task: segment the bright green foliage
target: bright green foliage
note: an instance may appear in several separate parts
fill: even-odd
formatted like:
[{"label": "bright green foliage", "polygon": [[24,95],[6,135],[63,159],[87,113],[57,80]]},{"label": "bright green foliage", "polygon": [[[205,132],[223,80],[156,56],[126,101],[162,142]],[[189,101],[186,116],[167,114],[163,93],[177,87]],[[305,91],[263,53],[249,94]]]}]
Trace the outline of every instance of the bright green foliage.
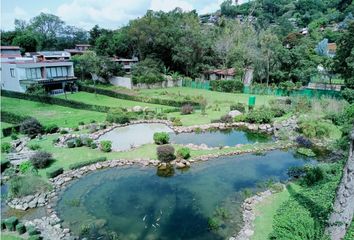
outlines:
[{"label": "bright green foliage", "polygon": [[101,151],[106,152],[110,152],[112,149],[112,142],[108,140],[104,140],[100,142],[100,147]]},{"label": "bright green foliage", "polygon": [[300,122],[300,130],[306,137],[313,138],[324,138],[329,136],[331,130],[329,124],[320,120],[313,120],[307,119]]},{"label": "bright green foliage", "polygon": [[115,109],[108,112],[107,115],[106,119],[108,122],[115,123],[123,124],[131,122],[126,112],[123,112],[123,111],[119,109]]},{"label": "bright green foliage", "polygon": [[341,176],[339,173],[342,166],[339,164],[332,164],[330,167],[332,171],[327,171],[326,178],[317,182],[318,183],[310,186],[305,186],[300,190],[296,190],[290,185],[286,186],[290,195],[290,199],[282,204],[275,215],[273,222],[273,232],[269,235],[270,239],[283,239],[306,240],[322,240],[327,239],[324,234],[324,228],[329,215],[332,210],[332,205]]},{"label": "bright green foliage", "polygon": [[98,162],[102,162],[107,160],[107,158],[105,157],[98,157],[98,158],[85,161],[76,163],[70,165],[69,168],[71,170],[78,169],[85,166],[97,163]]},{"label": "bright green foliage", "polygon": [[311,157],[315,157],[316,155],[311,149],[307,148],[301,148],[303,147],[297,149],[298,154],[299,153],[306,156]]},{"label": "bright green foliage", "polygon": [[38,144],[31,144],[27,147],[30,149],[35,151],[36,150],[42,149],[40,148],[42,147]]},{"label": "bright green foliage", "polygon": [[25,161],[27,162],[24,162],[19,165],[19,169],[22,174],[33,171],[35,171],[35,170],[31,162],[29,161]]},{"label": "bright green foliage", "polygon": [[190,158],[190,149],[187,147],[183,147],[177,150],[177,156],[183,158],[183,159],[187,159]]},{"label": "bright green foliage", "polygon": [[132,72],[133,78],[133,83],[135,84],[139,83],[152,84],[164,81],[163,75],[161,74],[162,70],[161,63],[149,58],[146,58],[146,59],[140,62],[133,67]]},{"label": "bright green foliage", "polygon": [[158,132],[154,133],[153,137],[155,144],[160,145],[169,143],[169,138],[170,138],[168,133],[164,132]]},{"label": "bright green foliage", "polygon": [[344,99],[348,101],[350,104],[354,103],[354,89],[346,88],[341,92],[341,93]]},{"label": "bright green foliage", "polygon": [[254,123],[270,123],[272,120],[274,116],[274,113],[268,108],[265,107],[257,109],[251,111],[247,114],[245,119],[247,122]]},{"label": "bright green foliage", "polygon": [[222,80],[224,81],[216,80],[212,80],[214,81],[210,81],[210,82],[212,89],[212,90],[222,92],[242,92],[243,88],[243,84],[242,81],[238,80]]},{"label": "bright green foliage", "polygon": [[48,178],[53,178],[63,173],[64,171],[62,167],[58,167],[60,168],[55,168],[48,171],[47,172],[46,174]]},{"label": "bright green foliage", "polygon": [[9,153],[11,151],[12,147],[10,143],[8,142],[4,142],[2,143],[1,144],[1,152],[4,153]]}]

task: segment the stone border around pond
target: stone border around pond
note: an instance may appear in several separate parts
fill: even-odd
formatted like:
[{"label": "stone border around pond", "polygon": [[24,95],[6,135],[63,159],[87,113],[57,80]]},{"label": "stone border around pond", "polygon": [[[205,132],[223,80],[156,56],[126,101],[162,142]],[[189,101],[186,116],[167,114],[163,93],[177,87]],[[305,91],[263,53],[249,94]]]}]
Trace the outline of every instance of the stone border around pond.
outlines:
[{"label": "stone border around pond", "polygon": [[[79,179],[85,175],[96,170],[103,169],[137,165],[143,167],[153,166],[157,167],[161,161],[155,160],[134,159],[136,160],[111,160],[97,163],[74,170],[68,170],[56,177],[48,180],[53,184],[53,189],[51,192],[40,195],[35,195],[34,198],[27,196],[20,199],[13,199],[6,202],[11,207],[15,206],[16,209],[24,209],[33,208],[47,205],[47,214],[50,214],[50,217],[44,217],[40,219],[36,219],[28,222],[27,224],[36,226],[49,239],[69,239],[74,237],[70,237],[70,229],[62,229],[61,221],[53,207],[57,203],[59,193],[73,180]],[[223,156],[227,156],[238,155],[246,153],[270,151],[278,149],[286,149],[295,145],[291,143],[285,143],[275,142],[276,145],[244,150],[238,150],[225,153],[211,154],[203,155],[192,159],[188,162],[193,163],[204,161]],[[38,196],[44,197],[45,201],[36,200]],[[175,161],[176,167],[179,168],[177,164],[179,161]],[[37,204],[31,204],[35,199]],[[16,202],[18,206],[21,203],[20,207],[16,207]]]}]

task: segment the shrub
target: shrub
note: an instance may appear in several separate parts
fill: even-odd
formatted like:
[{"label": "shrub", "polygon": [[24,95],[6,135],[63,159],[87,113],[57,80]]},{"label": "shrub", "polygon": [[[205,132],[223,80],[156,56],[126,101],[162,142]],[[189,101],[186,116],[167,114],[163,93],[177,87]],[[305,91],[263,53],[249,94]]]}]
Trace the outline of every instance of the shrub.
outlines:
[{"label": "shrub", "polygon": [[82,140],[80,138],[76,138],[75,141],[75,145],[76,147],[80,147],[83,146]]},{"label": "shrub", "polygon": [[227,114],[220,117],[220,122],[225,123],[232,123],[233,121],[232,117],[229,115]]},{"label": "shrub", "polygon": [[183,147],[177,150],[177,156],[183,158],[183,159],[187,159],[190,158],[190,149],[187,147]]},{"label": "shrub", "polygon": [[318,138],[329,137],[331,125],[330,124],[323,121],[316,120],[312,120],[304,119],[306,120],[302,120],[299,125],[300,129],[300,132],[304,134],[306,137],[313,138],[317,137]]},{"label": "shrub", "polygon": [[66,142],[67,147],[70,148],[75,148],[75,140],[73,139],[69,140]]},{"label": "shrub", "polygon": [[30,175],[27,175],[23,176],[16,176],[12,177],[9,181],[9,198],[21,197],[38,193],[45,192],[51,189],[51,185],[48,184],[43,178],[39,176]]},{"label": "shrub", "polygon": [[39,234],[40,233],[35,227],[31,226],[29,227],[28,227],[27,231],[30,237],[31,236],[35,236]]},{"label": "shrub", "polygon": [[81,140],[83,145],[86,146],[90,147],[93,142],[93,139],[88,137],[82,137]]},{"label": "shrub", "polygon": [[182,126],[183,125],[180,118],[175,118],[172,123],[173,126]]},{"label": "shrub", "polygon": [[299,148],[298,147],[297,152],[308,157],[315,157],[316,155],[311,149],[307,148]]},{"label": "shrub", "polygon": [[104,140],[100,142],[100,147],[101,151],[106,152],[110,152],[112,149],[112,142],[108,140]]},{"label": "shrub", "polygon": [[211,87],[213,91],[228,92],[242,92],[243,88],[243,82],[239,80],[212,80],[211,82],[210,80]]},{"label": "shrub", "polygon": [[351,104],[354,103],[354,89],[346,88],[340,92],[342,93],[341,94],[343,98]]},{"label": "shrub", "polygon": [[236,110],[242,112],[243,114],[246,110],[246,105],[242,103],[238,103],[234,104],[230,106],[230,111]]},{"label": "shrub", "polygon": [[85,166],[93,164],[98,162],[102,162],[107,160],[107,158],[105,157],[100,157],[98,158],[82,162],[71,164],[69,167],[69,169],[74,170],[74,169],[78,169]]},{"label": "shrub", "polygon": [[23,174],[28,172],[32,170],[33,168],[33,166],[31,162],[29,161],[25,161],[27,162],[23,162],[19,165],[19,169],[20,173],[22,173]]},{"label": "shrub", "polygon": [[12,133],[10,137],[11,137],[12,140],[17,140],[18,139],[18,135],[16,133]]},{"label": "shrub", "polygon": [[92,149],[96,149],[98,147],[96,142],[92,142],[90,146]]},{"label": "shrub", "polygon": [[169,139],[170,137],[168,133],[164,132],[158,132],[154,133],[153,137],[155,144],[160,145],[169,143]]},{"label": "shrub", "polygon": [[245,122],[246,120],[246,115],[244,114],[240,115],[234,117],[234,122]]},{"label": "shrub", "polygon": [[55,124],[50,124],[52,125],[45,126],[44,129],[45,133],[51,134],[53,133],[57,133],[59,129],[59,127]]},{"label": "shrub", "polygon": [[20,235],[25,233],[26,232],[26,228],[24,224],[22,223],[20,223],[16,225],[16,230]]},{"label": "shrub", "polygon": [[38,144],[31,144],[27,147],[31,150],[35,150],[33,151],[41,149],[41,146]]},{"label": "shrub", "polygon": [[48,153],[49,152],[39,151],[41,152],[37,152],[32,156],[31,156],[30,160],[33,166],[38,169],[44,168],[46,167],[53,161],[52,154]]},{"label": "shrub", "polygon": [[189,104],[185,104],[187,105],[183,105],[181,108],[181,114],[183,115],[192,114],[194,110],[193,106]]},{"label": "shrub", "polygon": [[170,145],[162,145],[157,147],[157,154],[158,160],[162,161],[163,162],[169,162],[175,159],[175,154],[174,156],[175,151],[174,147]]},{"label": "shrub", "polygon": [[130,121],[130,120],[126,113],[119,109],[115,109],[108,112],[107,115],[106,120],[111,123],[115,123],[122,124],[129,123]]},{"label": "shrub", "polygon": [[208,228],[211,230],[217,230],[219,229],[221,224],[219,220],[218,219],[214,217],[210,217],[209,219],[208,217]]},{"label": "shrub", "polygon": [[288,169],[287,173],[290,178],[297,178],[301,177],[305,174],[305,170],[304,167],[297,166],[293,166]]},{"label": "shrub", "polygon": [[258,124],[270,123],[272,120],[274,116],[272,111],[268,108],[259,108],[261,109],[256,109],[251,111],[246,115],[245,120],[250,123],[260,123]]},{"label": "shrub", "polygon": [[46,174],[48,178],[53,178],[63,173],[64,171],[62,167],[57,167],[57,168],[47,171]]},{"label": "shrub", "polygon": [[7,142],[3,142],[2,144],[1,142],[1,152],[4,153],[8,153],[12,151],[12,146],[11,144]]},{"label": "shrub", "polygon": [[61,129],[63,130],[60,130],[60,134],[67,134],[69,132],[65,129]]},{"label": "shrub", "polygon": [[1,221],[1,229],[2,231],[6,228],[5,221],[3,218]]},{"label": "shrub", "polygon": [[77,124],[81,125],[85,125],[86,124],[82,121],[81,121]]},{"label": "shrub", "polygon": [[7,230],[11,231],[15,231],[16,230],[16,226],[18,223],[18,219],[16,217],[12,216],[13,217],[10,217],[4,220],[6,221],[4,222]]},{"label": "shrub", "polygon": [[42,237],[39,235],[33,235],[29,237],[28,240],[42,240]]},{"label": "shrub", "polygon": [[302,136],[298,136],[296,139],[296,142],[299,146],[307,148],[311,148],[313,145],[313,143],[307,138]]},{"label": "shrub", "polygon": [[39,134],[41,134],[43,131],[43,127],[38,120],[34,118],[30,118],[22,122],[20,126],[20,132],[27,135],[31,138],[33,138]]},{"label": "shrub", "polygon": [[322,168],[318,166],[305,166],[305,172],[304,181],[308,187],[309,186],[313,185],[316,183],[322,180],[323,179],[325,174]]}]

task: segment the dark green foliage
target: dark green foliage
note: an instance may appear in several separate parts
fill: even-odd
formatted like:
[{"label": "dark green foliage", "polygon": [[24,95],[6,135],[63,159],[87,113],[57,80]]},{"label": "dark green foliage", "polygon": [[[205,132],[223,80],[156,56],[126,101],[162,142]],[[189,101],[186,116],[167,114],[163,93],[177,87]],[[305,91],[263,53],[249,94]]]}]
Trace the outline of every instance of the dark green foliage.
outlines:
[{"label": "dark green foliage", "polygon": [[163,162],[169,162],[175,159],[176,158],[174,154],[175,152],[175,150],[173,146],[169,145],[162,145],[157,147],[157,154],[158,160],[162,161]]},{"label": "dark green foliage", "polygon": [[11,123],[13,124],[17,124],[21,123],[26,120],[32,118],[29,116],[25,116],[19,115],[9,112],[1,110],[1,122]]},{"label": "dark green foliage", "polygon": [[341,91],[342,97],[351,104],[354,103],[354,89],[346,88],[345,89]]},{"label": "dark green foliage", "polygon": [[106,152],[110,152],[112,149],[112,142],[107,140],[102,140],[100,143],[100,147],[101,151]]},{"label": "dark green foliage", "polygon": [[31,226],[27,229],[27,231],[30,237],[31,236],[38,235],[40,233],[35,227]]},{"label": "dark green foliage", "polygon": [[190,149],[187,147],[183,147],[177,150],[177,156],[181,158],[186,159],[190,158]]},{"label": "dark green foliage", "polygon": [[328,123],[321,121],[310,120],[301,121],[299,125],[301,133],[305,134],[303,135],[310,138],[321,138],[328,137],[330,132],[330,126]]},{"label": "dark green foliage", "polygon": [[236,110],[242,112],[240,113],[244,113],[246,110],[246,105],[242,103],[237,103],[230,106],[230,111]]},{"label": "dark green foliage", "polygon": [[36,152],[32,157],[31,155],[30,161],[31,161],[33,166],[38,169],[46,168],[49,164],[53,161],[52,154],[47,152],[42,151],[38,151],[40,152]]},{"label": "dark green foliage", "polygon": [[243,84],[241,81],[237,80],[212,80],[211,82],[210,80],[211,87],[213,91],[226,92],[242,92],[243,90]]},{"label": "dark green foliage", "polygon": [[[199,104],[200,103],[189,100],[177,101],[179,100],[174,100],[159,98],[151,98],[142,96],[138,96],[130,95],[110,90],[106,89],[97,88],[96,90],[98,95],[99,94],[104,95],[120,99],[124,99],[128,100],[135,101],[150,103],[154,104],[165,105],[175,107],[180,107],[186,104],[190,104],[194,106],[199,106]],[[80,88],[81,92],[82,91],[93,93],[95,92],[95,88],[89,86],[85,86],[84,85],[80,86]]]},{"label": "dark green foliage", "polygon": [[69,132],[65,129],[61,129],[63,130],[60,130],[60,134],[67,134]]},{"label": "dark green foliage", "polygon": [[305,174],[304,179],[303,177],[305,183],[309,186],[311,186],[320,181],[324,178],[325,174],[323,170],[320,166],[305,166]]},{"label": "dark green foliage", "polygon": [[11,152],[12,148],[11,144],[8,142],[4,142],[2,143],[1,144],[1,152],[3,153],[7,153]]},{"label": "dark green foliage", "polygon": [[298,136],[295,141],[296,141],[296,142],[299,146],[307,148],[311,148],[313,145],[314,144],[310,141],[312,140],[307,139],[307,138],[302,136]]},{"label": "dark green foliage", "polygon": [[255,109],[249,112],[246,116],[245,121],[249,122],[250,123],[260,123],[258,124],[270,123],[272,120],[274,116],[274,114],[269,108],[263,107],[264,108]]},{"label": "dark green foliage", "polygon": [[181,114],[184,115],[192,114],[194,110],[193,106],[189,104],[185,104],[187,105],[183,105],[181,108]]},{"label": "dark green foliage", "polygon": [[50,124],[52,125],[45,126],[44,129],[45,133],[50,133],[48,134],[57,133],[59,129],[59,128],[56,124]]},{"label": "dark green foliage", "polygon": [[39,134],[43,133],[43,127],[40,122],[36,119],[35,118],[31,118],[22,122],[20,128],[20,132],[27,135],[31,138],[33,138],[37,136]]},{"label": "dark green foliage", "polygon": [[63,173],[64,171],[62,167],[57,167],[57,168],[47,171],[46,174],[48,178],[53,178]]},{"label": "dark green foliage", "polygon": [[68,148],[75,148],[75,142],[72,138],[71,140],[68,140],[66,144]]},{"label": "dark green foliage", "polygon": [[18,225],[17,223],[16,230],[20,235],[25,233],[26,232],[26,228],[24,224],[23,223],[19,223]]},{"label": "dark green foliage", "polygon": [[109,111],[107,114],[106,120],[111,123],[117,123],[122,124],[129,123],[130,121],[129,117],[126,112],[123,111],[119,109],[116,109]]},{"label": "dark green foliage", "polygon": [[96,149],[98,147],[96,142],[92,142],[90,146],[92,149]]},{"label": "dark green foliage", "polygon": [[[325,180],[317,181],[316,184],[309,186],[305,184],[301,190],[294,189],[292,185],[288,185],[287,188],[290,194],[290,199],[282,204],[277,211],[273,221],[273,231],[268,238],[273,239],[280,239],[323,240],[327,238],[324,235],[324,230],[328,217],[332,210],[332,205],[336,192],[337,187],[341,177],[341,164],[331,164],[327,172]],[[316,173],[317,177],[313,178],[318,180],[321,173]],[[317,172],[319,170],[313,170]]]},{"label": "dark green foliage", "polygon": [[156,144],[160,145],[169,143],[169,138],[170,140],[169,134],[165,132],[157,132],[155,133],[154,133],[153,137],[155,144]]},{"label": "dark green foliage", "polygon": [[10,166],[10,161],[6,159],[2,159],[0,163],[1,165],[1,172],[2,172]]},{"label": "dark green foliage", "polygon": [[3,218],[1,221],[1,230],[4,230],[6,228],[5,221]]},{"label": "dark green foliage", "polygon": [[135,65],[134,66],[132,70],[132,79],[134,84],[143,83],[148,84],[152,84],[164,81],[164,79],[162,73],[162,67],[161,63],[158,62],[153,59],[147,58],[146,59],[140,62]]},{"label": "dark green foliage", "polygon": [[42,240],[42,237],[39,235],[32,235],[27,239],[30,240]]},{"label": "dark green foliage", "polygon": [[41,146],[38,144],[32,144],[28,145],[28,148],[32,150],[37,150],[41,149]]},{"label": "dark green foliage", "polygon": [[18,139],[18,135],[16,133],[12,133],[10,137],[11,137],[12,140],[17,140]]},{"label": "dark green foliage", "polygon": [[70,169],[72,170],[81,168],[82,167],[93,164],[98,162],[102,162],[107,160],[107,158],[105,157],[100,157],[98,158],[86,161],[73,164],[70,165],[69,168]]},{"label": "dark green foliage", "polygon": [[17,218],[13,216],[14,217],[10,217],[6,219],[5,220],[6,229],[10,231],[15,231],[16,229],[16,225],[18,224],[18,220]]},{"label": "dark green foliage", "polygon": [[232,123],[233,122],[233,118],[229,115],[228,114],[221,116],[219,120],[218,121],[218,122],[225,123]]}]

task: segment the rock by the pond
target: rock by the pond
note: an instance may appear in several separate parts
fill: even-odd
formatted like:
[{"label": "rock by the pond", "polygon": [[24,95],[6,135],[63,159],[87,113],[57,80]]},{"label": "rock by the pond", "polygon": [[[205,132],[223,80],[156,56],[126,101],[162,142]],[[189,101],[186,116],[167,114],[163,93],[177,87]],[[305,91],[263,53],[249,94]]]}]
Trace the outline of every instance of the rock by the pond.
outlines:
[{"label": "rock by the pond", "polygon": [[233,110],[229,112],[228,115],[233,118],[237,116],[241,115],[243,114],[239,111],[237,110]]}]

